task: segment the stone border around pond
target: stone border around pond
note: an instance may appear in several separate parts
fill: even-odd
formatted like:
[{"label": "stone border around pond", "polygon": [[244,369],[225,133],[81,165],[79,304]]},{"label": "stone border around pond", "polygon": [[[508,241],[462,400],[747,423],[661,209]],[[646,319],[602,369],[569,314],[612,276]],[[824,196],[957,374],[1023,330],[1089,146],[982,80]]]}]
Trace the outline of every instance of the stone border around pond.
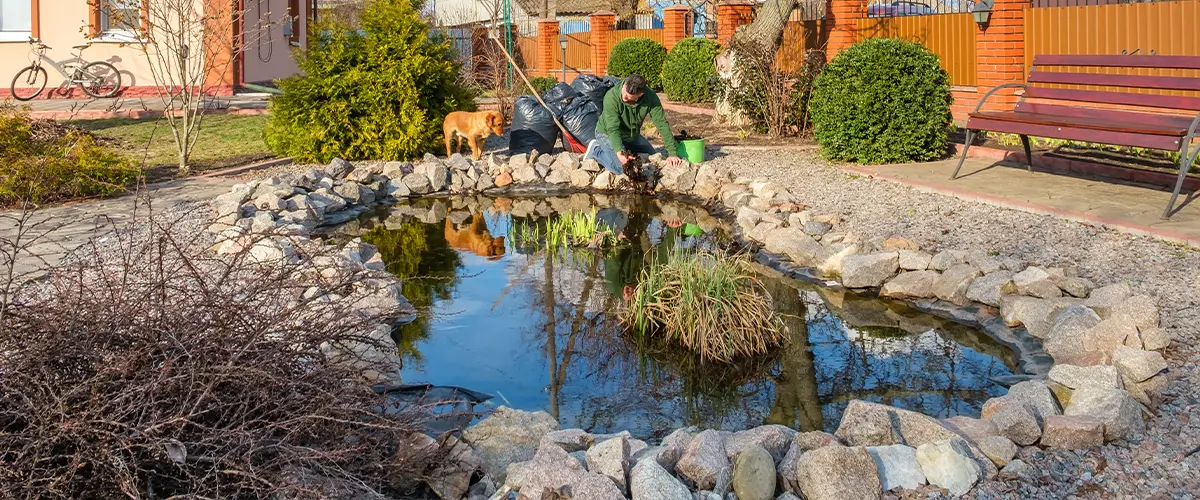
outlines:
[{"label": "stone border around pond", "polygon": [[[1098,287],[1068,269],[1041,267],[989,252],[925,251],[906,238],[864,239],[842,229],[839,215],[814,214],[780,184],[737,177],[712,164],[664,166],[657,155],[645,159],[658,179],[657,193],[683,196],[729,216],[742,243],[760,248],[760,260],[779,271],[806,280],[858,290],[877,290],[880,296],[906,301],[917,309],[973,325],[1020,354],[1020,369],[1031,378],[1011,386],[1008,394],[986,401],[980,418],[954,417],[940,421],[919,413],[856,400],[849,405],[835,434],[796,431],[773,424],[739,432],[680,428],[654,447],[623,434],[600,436],[577,429],[561,430],[549,414],[503,408],[462,433],[471,450],[458,454],[462,466],[430,486],[443,499],[505,497],[513,490],[578,498],[689,498],[720,499],[731,493],[744,500],[802,496],[809,499],[878,498],[883,491],[932,484],[958,496],[986,477],[1027,475],[1029,466],[1014,458],[1021,445],[1089,449],[1142,432],[1147,408],[1155,408],[1170,378],[1169,367],[1159,351],[1170,344],[1170,336],[1159,326],[1159,311],[1152,297],[1134,294],[1125,282]],[[629,178],[614,175],[576,154],[492,156],[480,163],[458,155],[443,160],[427,154],[423,162],[347,162],[336,158],[326,168],[237,185],[211,203],[217,217],[209,231],[219,234],[218,254],[244,250],[243,239],[255,233],[275,236],[252,244],[264,254],[294,262],[287,238],[308,238],[318,226],[344,223],[369,208],[407,198],[481,192],[493,195],[579,191],[604,193],[630,190]],[[375,249],[356,240],[347,244],[345,266],[378,266]],[[474,470],[484,471],[484,480],[471,484]]]}]

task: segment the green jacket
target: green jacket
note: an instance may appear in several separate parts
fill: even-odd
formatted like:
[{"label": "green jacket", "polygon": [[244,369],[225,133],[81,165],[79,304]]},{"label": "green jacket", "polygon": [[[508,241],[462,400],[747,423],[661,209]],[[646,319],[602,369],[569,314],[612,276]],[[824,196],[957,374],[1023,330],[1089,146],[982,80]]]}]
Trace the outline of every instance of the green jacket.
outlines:
[{"label": "green jacket", "polygon": [[660,100],[653,90],[647,89],[637,103],[631,105],[624,102],[622,98],[622,84],[617,84],[605,94],[602,114],[597,122],[597,131],[608,136],[615,151],[619,152],[625,150],[624,143],[629,142],[639,135],[646,116],[650,116],[662,139],[668,154],[673,157],[677,155],[677,146],[669,126]]}]

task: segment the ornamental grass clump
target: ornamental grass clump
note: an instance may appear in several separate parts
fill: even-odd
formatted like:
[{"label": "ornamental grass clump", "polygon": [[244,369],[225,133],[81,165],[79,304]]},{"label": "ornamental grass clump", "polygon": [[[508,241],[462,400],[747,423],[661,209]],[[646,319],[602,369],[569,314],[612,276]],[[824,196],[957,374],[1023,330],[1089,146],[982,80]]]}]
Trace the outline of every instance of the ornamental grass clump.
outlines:
[{"label": "ornamental grass clump", "polygon": [[653,262],[644,269],[623,313],[623,319],[635,332],[678,344],[698,354],[701,359],[729,363],[741,358],[762,355],[784,343],[784,328],[779,314],[773,310],[770,296],[757,278],[749,269],[746,256],[722,257],[710,254],[675,249],[661,262]]},{"label": "ornamental grass clump", "polygon": [[615,242],[615,237],[610,229],[596,217],[597,211],[593,209],[589,211],[570,211],[550,221],[547,226],[545,236],[546,247],[552,249],[582,246],[600,247],[610,245]]}]

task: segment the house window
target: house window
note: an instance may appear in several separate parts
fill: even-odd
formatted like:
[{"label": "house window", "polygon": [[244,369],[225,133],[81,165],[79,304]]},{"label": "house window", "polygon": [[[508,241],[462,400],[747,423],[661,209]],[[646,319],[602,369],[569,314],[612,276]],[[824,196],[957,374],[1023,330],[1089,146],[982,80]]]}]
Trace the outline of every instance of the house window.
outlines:
[{"label": "house window", "polygon": [[100,19],[100,34],[105,35],[135,35],[142,24],[142,0],[101,0]]},{"label": "house window", "polygon": [[32,0],[0,0],[0,41],[27,41],[32,35]]}]

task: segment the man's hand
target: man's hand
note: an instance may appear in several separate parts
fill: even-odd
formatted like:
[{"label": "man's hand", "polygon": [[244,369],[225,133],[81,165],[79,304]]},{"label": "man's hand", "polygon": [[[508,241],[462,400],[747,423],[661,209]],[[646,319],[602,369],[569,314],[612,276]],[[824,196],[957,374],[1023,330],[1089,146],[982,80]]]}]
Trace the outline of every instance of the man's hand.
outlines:
[{"label": "man's hand", "polygon": [[683,162],[682,158],[676,157],[670,157],[666,159],[666,166],[680,166]]},{"label": "man's hand", "polygon": [[623,166],[627,165],[627,163],[634,157],[631,155],[629,155],[624,152],[618,152],[617,154],[618,158]]}]

